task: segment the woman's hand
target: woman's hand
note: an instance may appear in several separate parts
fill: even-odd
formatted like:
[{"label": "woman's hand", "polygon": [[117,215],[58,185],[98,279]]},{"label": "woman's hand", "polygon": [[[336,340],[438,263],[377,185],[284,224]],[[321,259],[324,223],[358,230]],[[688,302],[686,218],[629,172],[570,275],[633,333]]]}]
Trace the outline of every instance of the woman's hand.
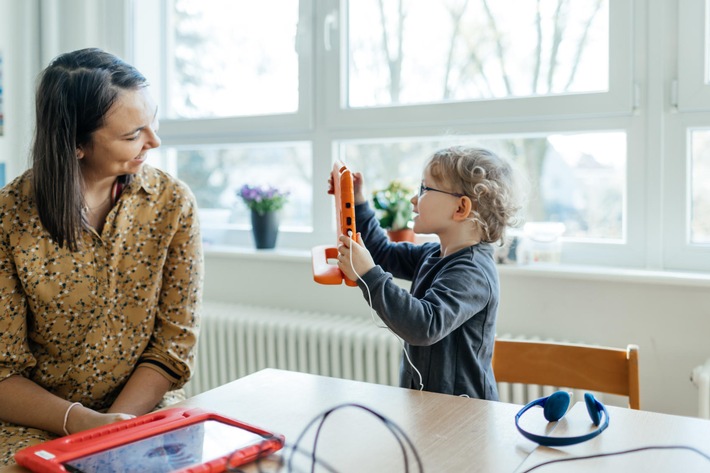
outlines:
[{"label": "woman's hand", "polygon": [[348,236],[343,235],[338,238],[341,243],[338,247],[338,267],[349,279],[356,281],[362,276],[376,266],[369,252],[361,242],[362,238],[358,232],[357,242]]},{"label": "woman's hand", "polygon": [[134,415],[121,413],[101,413],[80,405],[78,405],[71,409],[67,418],[66,429],[70,434],[109,424],[123,420],[131,419],[135,417]]},{"label": "woman's hand", "polygon": [[73,403],[50,393],[34,382],[20,375],[13,375],[0,381],[0,419],[7,422],[32,427],[62,435],[67,431],[72,433],[134,417],[134,415],[121,412],[117,413],[104,414],[78,404]]}]

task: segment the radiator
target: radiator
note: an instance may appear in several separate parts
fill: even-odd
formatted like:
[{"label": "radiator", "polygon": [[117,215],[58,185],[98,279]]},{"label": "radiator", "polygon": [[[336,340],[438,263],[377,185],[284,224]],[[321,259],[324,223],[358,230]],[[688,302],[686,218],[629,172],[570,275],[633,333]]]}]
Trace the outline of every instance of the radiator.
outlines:
[{"label": "radiator", "polygon": [[691,381],[698,387],[698,399],[699,403],[698,408],[698,414],[700,418],[710,419],[710,359],[708,359],[704,365],[697,366],[692,372],[691,377]]},{"label": "radiator", "polygon": [[[274,368],[395,386],[399,386],[399,369],[402,357],[402,346],[398,338],[388,330],[378,327],[369,316],[359,317],[252,306],[248,305],[204,302],[202,314],[202,325],[193,379],[185,387],[188,396],[195,395],[265,368]],[[553,393],[557,387],[501,383],[497,383],[501,401],[522,404]],[[573,392],[574,399],[583,399],[583,393]],[[502,334],[503,338],[524,338]]]},{"label": "radiator", "polygon": [[196,365],[192,380],[185,387],[188,396],[195,395],[265,368],[275,368],[396,386],[399,382],[399,371],[402,349],[399,339],[388,330],[377,327],[370,317],[357,317],[211,302],[203,304],[201,333],[198,343]]}]

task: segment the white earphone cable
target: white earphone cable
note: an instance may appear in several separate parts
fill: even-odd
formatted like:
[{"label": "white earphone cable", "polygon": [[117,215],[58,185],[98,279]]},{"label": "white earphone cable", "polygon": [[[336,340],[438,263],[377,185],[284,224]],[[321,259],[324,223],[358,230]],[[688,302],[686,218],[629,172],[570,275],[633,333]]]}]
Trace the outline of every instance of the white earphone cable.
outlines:
[{"label": "white earphone cable", "polygon": [[[377,328],[384,328],[391,332],[397,339],[402,347],[403,352],[408,363],[417,374],[419,379],[419,390],[422,391],[424,387],[422,376],[411,360],[402,339],[386,325],[378,323],[379,316],[377,316],[375,311],[372,307],[372,296],[369,287],[354,267],[352,257],[353,251],[350,247],[350,265],[358,280],[360,280],[365,286],[367,294],[371,317]],[[348,235],[352,240],[352,231],[348,231]],[[354,239],[352,244],[356,244]]]}]

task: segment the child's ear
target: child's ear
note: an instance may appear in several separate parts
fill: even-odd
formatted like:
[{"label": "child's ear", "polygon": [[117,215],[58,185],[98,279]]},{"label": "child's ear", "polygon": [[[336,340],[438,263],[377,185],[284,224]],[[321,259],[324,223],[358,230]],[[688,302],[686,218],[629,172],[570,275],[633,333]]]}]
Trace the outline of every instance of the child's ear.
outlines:
[{"label": "child's ear", "polygon": [[473,209],[473,204],[471,200],[468,196],[463,196],[459,198],[458,205],[454,214],[453,217],[455,221],[463,221],[468,219]]}]

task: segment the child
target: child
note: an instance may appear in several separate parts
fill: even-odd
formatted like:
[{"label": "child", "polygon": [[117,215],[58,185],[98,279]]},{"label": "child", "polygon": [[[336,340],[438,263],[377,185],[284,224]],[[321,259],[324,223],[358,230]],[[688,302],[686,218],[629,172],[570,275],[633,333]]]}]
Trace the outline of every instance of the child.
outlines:
[{"label": "child", "polygon": [[[338,265],[347,277],[356,280],[378,315],[393,332],[404,340],[407,357],[401,368],[400,385],[404,387],[491,400],[498,400],[498,394],[491,364],[499,299],[499,283],[492,244],[502,239],[506,227],[514,222],[518,209],[512,166],[494,154],[484,149],[454,147],[437,151],[426,164],[419,193],[411,199],[414,209],[414,232],[438,235],[440,243],[390,243],[364,197],[362,174],[354,173],[356,226],[360,234],[359,243],[346,236],[340,237]],[[412,281],[410,293],[395,284],[393,277]]]}]

